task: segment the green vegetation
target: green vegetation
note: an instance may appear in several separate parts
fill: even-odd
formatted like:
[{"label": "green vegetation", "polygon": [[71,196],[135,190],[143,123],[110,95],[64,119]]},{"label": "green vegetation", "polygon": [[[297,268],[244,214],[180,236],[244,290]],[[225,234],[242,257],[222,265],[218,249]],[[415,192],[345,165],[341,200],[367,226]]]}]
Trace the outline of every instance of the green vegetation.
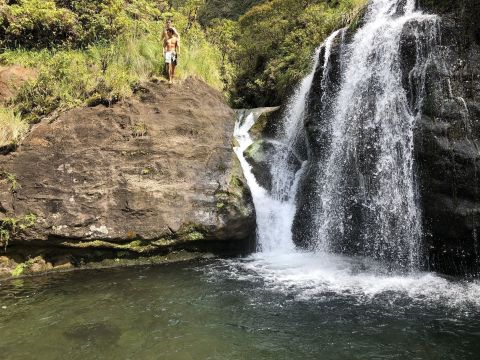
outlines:
[{"label": "green vegetation", "polygon": [[33,122],[53,112],[83,105],[110,104],[131,95],[139,84],[154,76],[161,76],[164,70],[162,33],[166,19],[173,18],[174,24],[183,33],[178,77],[198,76],[217,89],[222,89],[220,71],[220,52],[211,46],[199,24],[188,16],[195,1],[186,1],[180,9],[173,9],[168,1],[140,0],[102,0],[94,2],[85,0],[28,0],[10,1],[0,0],[0,49],[4,49],[0,56],[0,64],[8,65],[17,64],[38,69],[38,77],[24,84],[9,106],[25,120]]},{"label": "green vegetation", "polygon": [[26,262],[18,264],[11,273],[12,276],[14,277],[18,277],[23,275],[25,271],[31,267],[34,264],[35,260],[31,259],[30,259],[26,261]]},{"label": "green vegetation", "polygon": [[148,131],[146,124],[142,122],[143,123],[137,123],[132,126],[132,135],[135,137],[145,137],[143,136],[147,135]]},{"label": "green vegetation", "polygon": [[28,130],[28,125],[23,121],[18,113],[15,113],[13,109],[5,108],[0,105],[0,148],[5,147],[15,146],[22,138],[26,134]]},{"label": "green vegetation", "polygon": [[204,5],[199,10],[198,16],[201,24],[207,26],[211,25],[212,20],[217,19],[223,18],[225,19],[236,20],[248,10],[255,5],[263,1],[261,0],[231,0],[227,1],[223,0],[206,0]]},{"label": "green vegetation", "polygon": [[[367,0],[233,0],[227,1],[211,0],[0,0],[0,66],[17,64],[36,69],[37,77],[24,83],[17,95],[9,101],[6,108],[0,108],[0,147],[16,145],[27,131],[27,125],[55,112],[79,106],[109,105],[132,95],[142,83],[153,77],[161,78],[164,72],[162,34],[166,20],[171,18],[182,37],[178,78],[197,76],[218,89],[223,89],[234,107],[278,105],[308,70],[314,50],[332,31],[352,21],[365,4]],[[144,133],[141,128],[132,130],[139,136]]]},{"label": "green vegetation", "polygon": [[17,234],[19,230],[25,230],[35,225],[37,221],[37,216],[31,213],[21,217],[14,217],[4,218],[0,219],[0,246],[3,246],[6,252],[6,250],[10,240]]},{"label": "green vegetation", "polygon": [[0,171],[0,183],[5,182],[9,185],[9,189],[12,194],[16,192],[20,187],[15,175],[4,171]]},{"label": "green vegetation", "polygon": [[231,35],[232,24],[227,20],[220,22],[214,22],[214,33],[233,39],[234,48],[222,49],[223,53],[233,65],[235,80],[231,87],[232,97],[236,106],[243,107],[278,105],[290,91],[292,87],[307,73],[312,61],[312,56],[316,47],[333,31],[350,23],[365,6],[367,0],[342,0],[332,1],[310,0],[267,0],[254,7],[239,19],[235,33]]}]

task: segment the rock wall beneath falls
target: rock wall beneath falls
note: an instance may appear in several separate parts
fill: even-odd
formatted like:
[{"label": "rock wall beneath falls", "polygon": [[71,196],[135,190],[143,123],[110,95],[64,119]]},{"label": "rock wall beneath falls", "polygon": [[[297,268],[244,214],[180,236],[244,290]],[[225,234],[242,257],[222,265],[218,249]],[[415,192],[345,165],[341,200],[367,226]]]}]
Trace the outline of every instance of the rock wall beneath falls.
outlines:
[{"label": "rock wall beneath falls", "polygon": [[439,46],[434,50],[439,56],[440,64],[427,70],[426,95],[423,110],[423,115],[416,128],[415,146],[417,163],[420,179],[420,187],[424,226],[430,268],[452,274],[478,274],[480,270],[480,243],[478,237],[480,229],[480,148],[480,0],[445,1],[420,0],[420,5],[424,11],[435,13],[441,16],[440,34],[441,38]]}]

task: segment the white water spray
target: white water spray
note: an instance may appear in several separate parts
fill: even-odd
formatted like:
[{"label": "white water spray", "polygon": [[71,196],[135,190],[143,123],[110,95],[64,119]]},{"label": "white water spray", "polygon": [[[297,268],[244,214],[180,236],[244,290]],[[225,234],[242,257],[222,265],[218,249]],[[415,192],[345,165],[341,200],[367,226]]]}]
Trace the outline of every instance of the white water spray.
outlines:
[{"label": "white water spray", "polygon": [[338,250],[338,243],[359,242],[351,246],[356,253],[393,262],[409,269],[417,269],[420,263],[422,230],[420,210],[417,201],[413,153],[413,130],[417,114],[412,108],[402,81],[402,67],[400,49],[401,39],[406,26],[423,27],[422,33],[415,31],[416,63],[411,73],[416,76],[419,84],[414,103],[421,108],[424,81],[422,77],[431,55],[423,49],[435,41],[437,17],[415,11],[415,0],[400,1],[394,0],[376,0],[371,2],[364,27],[358,30],[352,42],[347,48],[347,58],[341,60],[346,62],[341,88],[334,102],[334,115],[331,121],[332,135],[330,154],[325,163],[320,165],[323,169],[321,203],[318,207],[318,247],[324,250]]}]

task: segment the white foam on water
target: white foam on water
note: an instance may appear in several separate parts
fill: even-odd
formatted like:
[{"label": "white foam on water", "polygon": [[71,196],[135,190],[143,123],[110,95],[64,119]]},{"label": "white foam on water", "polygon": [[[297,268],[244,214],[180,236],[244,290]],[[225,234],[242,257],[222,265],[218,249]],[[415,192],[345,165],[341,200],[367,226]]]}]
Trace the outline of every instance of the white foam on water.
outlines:
[{"label": "white foam on water", "polygon": [[263,286],[267,289],[289,295],[294,295],[296,300],[307,300],[325,297],[331,299],[333,295],[353,297],[355,301],[363,303],[372,301],[380,297],[384,297],[392,302],[398,299],[406,299],[413,303],[417,302],[442,305],[452,308],[459,308],[467,306],[480,310],[480,280],[464,281],[456,279],[447,279],[434,273],[422,272],[405,274],[392,272],[386,269],[382,264],[363,258],[355,258],[344,256],[321,253],[293,251],[288,253],[282,252],[257,253],[245,259],[226,260],[221,272],[239,280],[263,281]]}]

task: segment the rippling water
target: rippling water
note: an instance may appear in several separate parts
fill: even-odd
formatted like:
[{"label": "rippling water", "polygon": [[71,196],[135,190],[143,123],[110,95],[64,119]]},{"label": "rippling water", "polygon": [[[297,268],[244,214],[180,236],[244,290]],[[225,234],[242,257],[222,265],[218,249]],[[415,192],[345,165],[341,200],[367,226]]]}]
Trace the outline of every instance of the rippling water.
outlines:
[{"label": "rippling water", "polygon": [[406,276],[387,274],[380,265],[360,259],[313,254],[292,253],[288,255],[260,254],[244,259],[207,261],[153,267],[87,271],[5,281],[0,284],[0,353],[2,359],[477,359],[480,355],[480,284],[445,278],[432,274],[417,274]]}]

